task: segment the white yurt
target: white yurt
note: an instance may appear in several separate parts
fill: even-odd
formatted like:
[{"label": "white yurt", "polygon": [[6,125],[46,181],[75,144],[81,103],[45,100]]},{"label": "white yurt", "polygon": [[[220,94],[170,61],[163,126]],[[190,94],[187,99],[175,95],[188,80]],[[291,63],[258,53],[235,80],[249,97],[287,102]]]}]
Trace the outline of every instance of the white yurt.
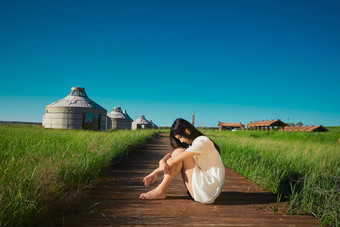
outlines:
[{"label": "white yurt", "polygon": [[151,124],[153,129],[158,129],[158,126],[151,120],[149,120],[150,124]]},{"label": "white yurt", "polygon": [[102,107],[87,96],[84,88],[80,87],[72,87],[70,92],[68,96],[51,104],[47,106],[46,105],[45,114],[43,117],[43,127],[47,128],[66,129],[77,129],[100,130],[106,130],[106,118],[107,110]]},{"label": "white yurt", "polygon": [[132,123],[132,130],[143,129],[151,129],[153,128],[151,123],[146,119],[144,115],[140,115],[140,117],[134,121]]},{"label": "white yurt", "polygon": [[114,107],[113,111],[107,115],[107,129],[131,129],[132,124],[132,120],[125,110],[122,113],[121,107]]}]

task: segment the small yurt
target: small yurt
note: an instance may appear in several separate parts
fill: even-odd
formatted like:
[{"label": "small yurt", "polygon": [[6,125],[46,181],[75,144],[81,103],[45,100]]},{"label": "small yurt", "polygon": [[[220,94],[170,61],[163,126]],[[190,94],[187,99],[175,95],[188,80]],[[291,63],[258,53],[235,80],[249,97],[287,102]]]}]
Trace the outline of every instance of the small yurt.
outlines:
[{"label": "small yurt", "polygon": [[132,120],[127,113],[125,109],[124,112],[122,112],[121,107],[114,107],[113,111],[107,115],[107,129],[131,129],[132,121]]},{"label": "small yurt", "polygon": [[68,96],[49,105],[45,109],[45,114],[43,117],[43,127],[47,128],[66,129],[77,129],[100,130],[106,130],[106,118],[107,110],[102,107],[98,104],[89,98],[85,92],[85,89],[81,87],[72,87],[70,92]]},{"label": "small yurt", "polygon": [[153,129],[158,129],[158,126],[151,120],[149,120],[150,124],[151,124]]},{"label": "small yurt", "polygon": [[140,115],[140,117],[134,121],[132,123],[132,130],[143,129],[151,129],[153,128],[151,123],[147,120],[146,119],[144,115]]}]

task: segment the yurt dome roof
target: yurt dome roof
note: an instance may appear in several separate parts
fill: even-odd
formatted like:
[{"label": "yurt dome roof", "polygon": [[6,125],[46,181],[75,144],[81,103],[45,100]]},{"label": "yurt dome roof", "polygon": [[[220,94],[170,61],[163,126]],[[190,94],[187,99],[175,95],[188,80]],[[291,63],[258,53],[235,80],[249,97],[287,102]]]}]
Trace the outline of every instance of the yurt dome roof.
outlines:
[{"label": "yurt dome roof", "polygon": [[69,92],[68,96],[80,96],[88,98],[87,94],[86,96],[85,88],[79,87],[72,87],[70,93]]},{"label": "yurt dome roof", "polygon": [[130,118],[128,117],[122,112],[121,107],[114,107],[113,111],[107,115],[108,117],[113,118],[123,119]]},{"label": "yurt dome roof", "polygon": [[126,109],[124,109],[123,113],[127,119],[131,119],[132,121],[132,119],[127,113]]},{"label": "yurt dome roof", "polygon": [[55,102],[47,106],[46,107],[46,108],[63,107],[75,107],[90,108],[103,110],[107,111],[104,108],[89,98],[85,92],[85,88],[79,87],[72,87],[70,93],[66,97]]},{"label": "yurt dome roof", "polygon": [[134,123],[148,125],[146,124],[150,124],[151,123],[147,120],[146,119],[144,115],[140,115],[140,117],[134,121]]},{"label": "yurt dome roof", "polygon": [[152,120],[148,121],[150,122],[150,124],[156,127],[158,127]]}]

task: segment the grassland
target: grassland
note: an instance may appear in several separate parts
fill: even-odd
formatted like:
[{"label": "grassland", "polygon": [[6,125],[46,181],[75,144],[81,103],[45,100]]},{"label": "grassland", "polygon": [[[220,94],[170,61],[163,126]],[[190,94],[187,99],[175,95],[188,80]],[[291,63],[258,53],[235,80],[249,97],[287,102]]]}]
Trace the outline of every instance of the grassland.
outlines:
[{"label": "grassland", "polygon": [[232,132],[228,131],[220,132],[208,130],[201,130],[219,145],[225,165],[235,170],[250,179],[265,187],[269,190],[278,195],[278,200],[286,198],[287,204],[283,209],[288,213],[307,213],[312,214],[324,223],[333,226],[339,226],[339,218],[340,200],[339,196],[340,176],[340,128],[333,127],[326,133],[294,132],[271,132],[249,131],[240,131]]},{"label": "grassland", "polygon": [[141,130],[135,131],[125,130],[106,132],[100,132],[76,130],[60,130],[42,129],[36,126],[28,125],[0,125],[0,226],[29,226],[36,225],[38,221],[48,217],[60,207],[68,204],[81,195],[84,190],[88,189],[112,162],[119,160],[131,150],[140,148],[157,135],[157,131],[151,130]]}]

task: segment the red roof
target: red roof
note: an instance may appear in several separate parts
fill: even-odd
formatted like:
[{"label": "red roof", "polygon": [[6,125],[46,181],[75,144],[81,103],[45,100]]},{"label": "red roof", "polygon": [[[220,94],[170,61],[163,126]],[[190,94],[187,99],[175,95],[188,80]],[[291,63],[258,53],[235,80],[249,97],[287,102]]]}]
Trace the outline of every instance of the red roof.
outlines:
[{"label": "red roof", "polygon": [[265,121],[258,121],[249,123],[245,126],[249,127],[260,126],[260,127],[269,126],[284,126],[288,125],[280,120],[267,120]]},{"label": "red roof", "polygon": [[218,126],[230,127],[239,128],[244,127],[244,125],[240,123],[233,123],[223,122],[219,122]]},{"label": "red roof", "polygon": [[290,127],[286,127],[285,126],[284,131],[307,131],[311,132],[316,131],[328,131],[328,129],[323,127],[324,126],[292,126]]}]

